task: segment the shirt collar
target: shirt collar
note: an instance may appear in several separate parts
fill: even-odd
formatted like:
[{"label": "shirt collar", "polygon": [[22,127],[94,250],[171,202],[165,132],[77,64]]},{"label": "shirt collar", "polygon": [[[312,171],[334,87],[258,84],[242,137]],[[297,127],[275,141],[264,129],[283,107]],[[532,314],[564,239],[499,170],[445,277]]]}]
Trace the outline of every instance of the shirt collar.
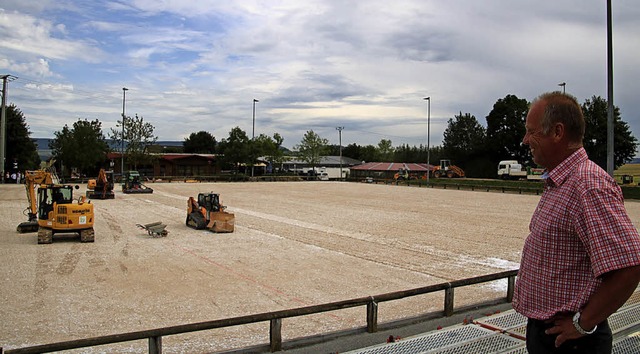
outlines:
[{"label": "shirt collar", "polygon": [[567,180],[574,170],[577,165],[589,159],[588,158],[585,148],[581,147],[564,160],[552,170],[547,172],[548,177],[546,180],[548,185],[561,185]]}]

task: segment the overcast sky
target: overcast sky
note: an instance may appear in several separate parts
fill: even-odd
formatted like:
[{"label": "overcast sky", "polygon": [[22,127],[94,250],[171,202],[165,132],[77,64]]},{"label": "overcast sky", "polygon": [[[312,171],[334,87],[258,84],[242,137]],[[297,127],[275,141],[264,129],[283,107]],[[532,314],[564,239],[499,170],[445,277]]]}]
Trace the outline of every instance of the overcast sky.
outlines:
[{"label": "overcast sky", "polygon": [[[33,137],[45,138],[80,119],[101,120],[105,136],[121,117],[123,102],[123,86],[127,88],[125,104],[126,115],[138,114],[153,125],[159,140],[183,140],[191,133],[205,130],[221,141],[236,125],[252,137],[253,101],[255,97],[255,135],[279,133],[284,137],[284,146],[291,148],[300,143],[305,131],[312,130],[333,144],[340,142],[337,127],[343,127],[342,144],[376,145],[381,139],[390,139],[394,146],[427,144],[428,102],[422,98],[430,96],[430,145],[440,145],[448,120],[460,112],[473,114],[483,126],[494,103],[510,93],[530,101],[542,92],[563,89],[557,84],[565,82],[567,92],[575,95],[581,103],[595,95],[607,99],[606,1],[596,0],[482,0],[429,1],[425,0],[366,1],[330,0],[264,0],[260,1],[180,0],[90,1],[70,0],[0,0],[0,73],[19,77],[9,83],[8,100],[23,111]],[[614,102],[636,138],[640,132],[640,102],[637,98],[640,79],[640,8],[636,0],[613,0],[614,60]]]}]

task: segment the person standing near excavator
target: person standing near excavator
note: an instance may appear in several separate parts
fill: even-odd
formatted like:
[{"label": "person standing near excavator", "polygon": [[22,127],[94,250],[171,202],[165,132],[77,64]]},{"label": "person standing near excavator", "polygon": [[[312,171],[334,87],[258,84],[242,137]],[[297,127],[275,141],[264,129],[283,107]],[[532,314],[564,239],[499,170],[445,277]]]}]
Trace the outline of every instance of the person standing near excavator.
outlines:
[{"label": "person standing near excavator", "polygon": [[542,94],[533,102],[526,118],[524,144],[529,146],[534,161],[545,168],[545,188],[529,226],[530,232],[525,241],[513,302],[514,309],[528,318],[526,340],[528,353],[610,353],[612,349],[612,333],[606,319],[627,301],[640,282],[640,237],[636,228],[627,215],[621,190],[615,180],[588,158],[582,144],[585,128],[584,116],[575,97],[559,92]]}]

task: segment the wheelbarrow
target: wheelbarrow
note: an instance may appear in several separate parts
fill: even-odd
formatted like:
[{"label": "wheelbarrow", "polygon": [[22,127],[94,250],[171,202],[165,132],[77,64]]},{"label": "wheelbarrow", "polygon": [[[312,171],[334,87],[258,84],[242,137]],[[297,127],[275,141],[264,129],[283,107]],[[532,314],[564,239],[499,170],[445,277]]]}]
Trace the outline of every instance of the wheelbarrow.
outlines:
[{"label": "wheelbarrow", "polygon": [[146,230],[150,236],[154,237],[166,237],[168,233],[166,229],[166,225],[159,221],[147,224],[135,224],[142,229]]}]

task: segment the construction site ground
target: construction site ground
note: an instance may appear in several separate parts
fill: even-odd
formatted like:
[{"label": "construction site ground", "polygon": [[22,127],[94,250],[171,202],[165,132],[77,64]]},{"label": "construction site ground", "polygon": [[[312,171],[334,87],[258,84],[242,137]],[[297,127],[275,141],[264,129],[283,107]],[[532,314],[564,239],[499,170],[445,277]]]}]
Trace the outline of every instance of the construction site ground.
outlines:
[{"label": "construction site ground", "polygon": [[[0,184],[0,288],[0,346],[7,349],[275,311],[381,294],[518,268],[529,219],[540,197],[531,195],[343,182],[257,182],[253,183],[152,183],[153,194],[122,194],[117,186],[115,200],[91,200],[95,208],[95,243],[81,243],[75,235],[55,235],[53,244],[38,246],[36,234],[18,234],[15,227],[27,218],[22,214],[27,205],[24,185]],[[164,337],[162,344],[165,353],[198,353],[228,350],[269,343],[269,323],[247,325]],[[185,227],[187,197],[210,191],[221,194],[221,200],[235,216],[235,233],[219,234]],[[285,319],[282,329],[283,341],[366,325],[363,308]],[[379,304],[379,322],[385,322],[443,309],[442,293]],[[507,280],[456,291],[456,307],[506,295]],[[148,344],[145,340],[79,350],[75,352],[146,352]],[[167,237],[153,237],[135,225],[158,221],[166,223]],[[630,200],[625,204],[633,222],[640,220],[640,203]],[[75,194],[85,195],[84,185]]]}]

